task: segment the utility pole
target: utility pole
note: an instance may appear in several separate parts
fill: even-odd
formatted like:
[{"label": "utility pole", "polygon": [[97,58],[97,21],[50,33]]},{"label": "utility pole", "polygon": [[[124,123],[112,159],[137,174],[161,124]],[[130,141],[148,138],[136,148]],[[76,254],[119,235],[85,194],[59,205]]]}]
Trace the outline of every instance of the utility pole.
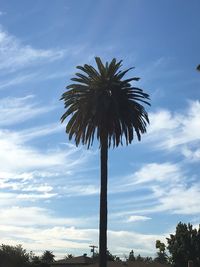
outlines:
[{"label": "utility pole", "polygon": [[94,259],[95,252],[95,248],[99,248],[98,247],[94,245],[90,245],[89,247],[91,247],[92,256]]}]

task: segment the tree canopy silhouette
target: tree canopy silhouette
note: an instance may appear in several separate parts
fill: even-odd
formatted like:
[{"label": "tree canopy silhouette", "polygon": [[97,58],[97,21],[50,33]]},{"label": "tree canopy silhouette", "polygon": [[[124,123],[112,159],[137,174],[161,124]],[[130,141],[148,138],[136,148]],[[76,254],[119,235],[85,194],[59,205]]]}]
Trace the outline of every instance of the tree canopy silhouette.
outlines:
[{"label": "tree canopy silhouette", "polygon": [[133,86],[132,83],[139,80],[136,76],[128,79],[122,79],[131,68],[122,71],[120,69],[122,65],[122,61],[118,61],[114,58],[110,63],[103,64],[99,57],[95,57],[97,69],[90,65],[78,66],[76,68],[82,72],[75,73],[76,77],[72,78],[73,83],[66,87],[68,90],[62,95],[61,100],[64,100],[66,111],[61,118],[62,123],[69,115],[70,117],[66,127],[66,132],[69,136],[70,141],[74,137],[76,145],[83,144],[89,148],[93,143],[95,135],[100,144],[101,172],[100,205],[99,258],[99,263],[100,267],[106,267],[107,235],[107,171],[108,149],[110,146],[117,147],[124,142],[128,145],[133,141],[135,134],[139,141],[142,134],[146,132],[146,127],[149,122],[148,115],[142,104],[149,105],[149,95],[139,88]]},{"label": "tree canopy silhouette", "polygon": [[167,238],[168,245],[168,249],[172,257],[172,261],[175,267],[187,267],[188,263],[188,261],[192,260],[194,265],[192,266],[196,267],[200,267],[200,226],[198,230],[194,228],[191,224],[185,224],[181,222],[177,225],[175,235],[171,234],[169,238]]}]

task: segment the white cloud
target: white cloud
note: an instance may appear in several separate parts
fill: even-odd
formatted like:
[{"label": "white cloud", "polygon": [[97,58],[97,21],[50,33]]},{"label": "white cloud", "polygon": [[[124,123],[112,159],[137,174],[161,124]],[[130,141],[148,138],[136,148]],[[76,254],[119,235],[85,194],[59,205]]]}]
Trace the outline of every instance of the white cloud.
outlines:
[{"label": "white cloud", "polygon": [[1,242],[5,244],[16,245],[20,243],[25,248],[30,251],[30,250],[40,255],[43,251],[47,249],[53,251],[53,253],[61,258],[68,253],[73,253],[73,255],[79,255],[85,252],[89,252],[89,246],[92,242],[92,238],[94,231],[97,236],[97,230],[90,229],[86,230],[82,229],[78,229],[74,227],[66,227],[58,226],[45,228],[27,227],[12,226],[6,225],[1,225],[0,233],[1,235]]},{"label": "white cloud", "polygon": [[146,216],[136,215],[133,215],[129,216],[129,217],[127,221],[127,222],[131,222],[146,221],[151,219],[151,218]]},{"label": "white cloud", "polygon": [[84,185],[83,181],[79,181],[79,185],[76,185],[73,181],[71,185],[70,182],[67,186],[63,186],[62,189],[63,193],[64,191],[66,195],[67,194],[68,197],[73,196],[84,196],[95,195],[99,193],[99,187],[95,185],[85,184]]},{"label": "white cloud", "polygon": [[150,142],[154,141],[153,145],[155,145],[159,148],[164,149],[174,149],[181,146],[188,144],[192,144],[194,142],[200,141],[200,134],[199,136],[200,128],[200,122],[199,118],[200,110],[200,101],[191,101],[188,108],[185,112],[172,114],[172,113],[166,110],[162,110],[155,113],[150,113],[150,120],[151,122],[146,140],[150,141]]},{"label": "white cloud", "polygon": [[[94,244],[98,244],[98,230],[89,228],[81,228],[73,226],[69,227],[67,225],[70,220],[63,218],[53,219],[50,215],[45,215],[46,211],[35,208],[30,208],[30,211],[21,213],[24,210],[16,207],[11,210],[0,215],[2,220],[0,229],[1,239],[1,243],[12,244],[16,244],[20,243],[24,245],[24,247],[30,250],[36,251],[40,253],[46,249],[50,249],[57,255],[64,255],[66,252],[80,255],[80,253],[89,252],[89,245]],[[154,255],[155,251],[155,241],[158,239],[164,241],[165,234],[156,235],[152,234],[144,234],[136,232],[122,231],[114,231],[108,230],[108,247],[111,252],[122,257],[124,253],[128,254],[132,248],[137,253],[144,255]],[[79,219],[75,221],[76,225],[78,220],[79,225],[84,225],[84,219],[79,218]],[[50,224],[45,228],[41,227],[49,220]],[[15,221],[17,222],[14,226],[11,222]],[[22,216],[21,218],[19,215],[19,211]]]},{"label": "white cloud", "polygon": [[108,234],[108,246],[110,249],[111,247],[113,252],[119,255],[123,256],[123,253],[128,253],[133,249],[135,253],[139,253],[143,255],[149,255],[154,256],[155,250],[155,243],[157,239],[164,241],[167,234],[154,235],[152,234],[144,234],[136,232],[122,231],[109,231]]},{"label": "white cloud", "polygon": [[[115,202],[112,206],[111,218],[114,219],[122,220],[126,217],[126,221],[137,220],[138,216],[142,216],[141,219],[148,214],[166,212],[172,214],[197,215],[200,211],[199,203],[200,199],[200,184],[197,176],[189,175],[186,167],[182,164],[173,164],[168,162],[160,164],[156,163],[146,164],[133,174],[121,179],[118,179],[118,186],[115,192],[129,192],[133,191],[137,193],[131,195],[131,197],[125,195],[125,201],[121,204],[122,209],[120,212],[120,202],[115,206]],[[119,187],[121,191],[117,191]],[[138,193],[139,197],[139,202],[138,199]]]},{"label": "white cloud", "polygon": [[200,198],[200,184],[198,183],[188,186],[183,183],[169,190],[164,189],[160,187],[154,188],[155,197],[156,195],[157,197],[158,195],[160,204],[156,207],[153,209],[156,211],[168,211],[174,214],[181,214],[190,215],[199,214],[200,212],[200,208],[199,204]]},{"label": "white cloud", "polygon": [[200,148],[190,148],[189,146],[185,146],[184,148],[183,146],[182,153],[187,159],[188,159],[192,161],[200,161]]},{"label": "white cloud", "polygon": [[[23,201],[28,200],[30,201],[42,199],[49,199],[58,195],[58,194],[67,196],[88,195],[99,193],[96,185],[91,185],[89,180],[85,182],[77,173],[84,170],[79,167],[86,163],[93,154],[89,151],[84,150],[71,145],[62,146],[62,149],[58,147],[43,151],[39,148],[35,148],[28,143],[31,139],[52,133],[58,130],[56,126],[54,130],[51,124],[51,128],[46,126],[42,130],[42,127],[26,130],[19,132],[13,132],[6,130],[0,130],[0,144],[1,148],[0,153],[1,168],[0,173],[0,183],[1,189],[5,189],[15,193],[15,199]],[[75,180],[72,173],[76,173],[76,178]],[[56,182],[51,178],[56,178]]]},{"label": "white cloud", "polygon": [[28,45],[25,45],[21,43],[18,39],[8,33],[8,32],[4,31],[2,27],[0,27],[0,56],[1,60],[0,65],[0,69],[12,71],[18,69],[22,67],[28,66],[37,62],[37,63],[42,60],[45,61],[53,61],[59,59],[63,57],[65,53],[63,50],[52,50],[36,49]]},{"label": "white cloud", "polygon": [[170,111],[166,110],[159,110],[158,112],[154,113],[150,113],[150,121],[151,123],[149,128],[148,131],[149,134],[154,134],[160,131],[169,130],[167,131],[175,129],[178,125],[177,125],[178,123],[171,113]]},{"label": "white cloud", "polygon": [[81,148],[77,148],[74,146],[65,146],[62,150],[58,147],[54,149],[42,151],[38,148],[36,148],[26,143],[31,139],[45,135],[51,134],[55,132],[60,131],[60,124],[58,128],[57,125],[52,124],[45,126],[22,131],[20,132],[14,132],[7,130],[0,130],[0,143],[1,149],[0,153],[1,169],[1,176],[5,175],[5,179],[10,174],[14,174],[14,176],[25,174],[27,171],[32,173],[31,174],[37,175],[37,171],[42,172],[43,177],[48,171],[50,175],[53,166],[55,175],[56,173],[56,166],[66,171],[66,170],[70,171],[71,169],[85,161],[90,152],[85,151],[85,153],[81,153]]},{"label": "white cloud", "polygon": [[[59,123],[53,123],[41,126],[39,126],[23,130],[24,131],[20,131],[19,136],[19,138],[25,142],[29,141],[35,138],[36,138],[53,134],[57,133],[61,131],[64,131],[64,125],[62,125],[58,122]],[[73,148],[75,147],[74,145]],[[72,146],[70,147],[72,148]],[[70,150],[72,151],[72,149]]]},{"label": "white cloud", "polygon": [[[200,198],[200,184],[196,183],[191,185],[187,185],[183,177],[183,181],[179,181],[179,183],[175,184],[169,184],[168,186],[161,184],[154,185],[149,188],[152,192],[153,197],[156,201],[152,203],[144,202],[140,205],[134,207],[134,199],[132,202],[132,208],[129,207],[129,210],[125,205],[123,211],[116,212],[111,214],[111,217],[120,219],[129,216],[133,216],[134,213],[137,219],[138,214],[151,214],[165,212],[165,213],[183,215],[198,215],[200,212],[200,208],[199,204]],[[130,219],[130,217],[127,218]]]},{"label": "white cloud", "polygon": [[3,127],[26,121],[31,119],[42,114],[48,113],[49,112],[55,109],[55,106],[51,105],[52,106],[39,106],[33,101],[35,96],[31,95],[27,95],[29,96],[21,97],[12,97],[2,98],[0,101],[0,111],[1,109],[0,116],[0,126]]},{"label": "white cloud", "polygon": [[38,200],[42,200],[49,199],[58,195],[55,193],[49,193],[43,192],[45,193],[30,194],[32,193],[24,194],[17,194],[16,198],[20,200],[24,200],[22,201],[28,200],[33,201]]},{"label": "white cloud", "polygon": [[[40,253],[46,249],[50,249],[57,252],[61,251],[63,255],[67,250],[75,249],[76,251],[86,249],[92,241],[93,235],[98,236],[97,230],[89,229],[82,229],[92,218],[68,218],[55,216],[52,212],[46,209],[38,207],[18,207],[14,206],[6,209],[1,207],[0,211],[0,228],[1,242],[7,244],[23,244],[25,248],[35,251],[36,247]],[[76,225],[82,227],[81,229],[75,228]]]},{"label": "white cloud", "polygon": [[2,79],[2,81],[0,81],[0,89],[4,89],[11,86],[15,89],[16,85],[25,84],[25,83],[27,84],[31,82],[36,82],[38,83],[45,80],[50,80],[58,78],[65,77],[69,74],[70,74],[73,72],[68,69],[67,71],[56,71],[58,72],[53,71],[53,73],[49,73],[49,70],[48,72],[43,70],[44,71],[37,71],[33,72],[32,70],[28,73],[24,72],[24,69],[20,74],[20,72],[14,75],[12,75],[12,77]]},{"label": "white cloud", "polygon": [[31,80],[35,78],[35,79],[37,78],[37,74],[36,73],[33,73],[29,74],[24,74],[18,75],[15,77],[10,78],[5,80],[2,80],[0,83],[0,89],[3,89],[11,86],[15,86],[21,84],[22,84]]},{"label": "white cloud", "polygon": [[[181,180],[183,176],[183,172],[178,164],[168,162],[164,163],[158,163],[154,162],[152,163],[144,164],[140,169],[136,171],[131,174],[124,177],[118,177],[118,179],[113,182],[113,185],[111,189],[111,193],[123,192],[127,192],[135,190],[140,190],[143,188],[151,188],[151,185],[158,184],[164,184],[171,185],[175,184]],[[148,199],[153,197],[152,196],[148,196],[147,201]]]},{"label": "white cloud", "polygon": [[44,208],[36,207],[27,207],[13,206],[13,207],[5,209],[1,208],[0,211],[0,220],[2,225],[23,226],[48,226],[48,227],[56,225],[58,226],[61,225],[65,226],[74,225],[79,225],[80,223],[84,224],[84,219],[76,218],[62,218],[56,217],[48,210]]},{"label": "white cloud", "polygon": [[154,181],[162,182],[167,181],[167,182],[172,181],[170,180],[176,181],[180,179],[180,169],[178,165],[170,163],[164,163],[160,164],[156,163],[151,163],[143,166],[139,171],[135,172],[132,178],[131,177],[132,182],[136,184],[141,183],[146,183]]},{"label": "white cloud", "polygon": [[22,189],[22,191],[27,191],[27,192],[31,191],[29,192],[34,191],[39,192],[48,193],[53,190],[53,187],[46,184],[42,184],[38,186],[37,187],[32,185],[28,185],[27,187]]},{"label": "white cloud", "polygon": [[8,131],[0,131],[0,145],[1,149],[0,153],[1,169],[2,172],[14,172],[12,171],[20,172],[18,171],[24,172],[28,170],[33,170],[34,168],[39,169],[43,167],[50,167],[54,166],[63,165],[65,161],[65,153],[62,151],[57,151],[57,153],[49,152],[47,151],[42,153],[38,150],[34,148],[29,146],[25,146],[21,141],[22,141],[16,134]]},{"label": "white cloud", "polygon": [[16,194],[8,192],[0,192],[0,208],[6,209],[7,207],[12,205],[16,205],[18,204],[18,200],[16,198]]}]

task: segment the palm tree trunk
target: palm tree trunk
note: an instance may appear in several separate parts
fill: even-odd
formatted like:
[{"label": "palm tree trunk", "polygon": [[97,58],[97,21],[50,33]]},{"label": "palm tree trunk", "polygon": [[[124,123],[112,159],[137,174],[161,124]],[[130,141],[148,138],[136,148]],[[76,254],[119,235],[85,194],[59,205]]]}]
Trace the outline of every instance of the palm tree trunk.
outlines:
[{"label": "palm tree trunk", "polygon": [[99,235],[99,267],[106,267],[107,265],[107,169],[108,153],[108,149],[107,138],[104,138],[101,143],[101,152],[100,150],[101,158],[101,177],[100,198],[100,216]]}]

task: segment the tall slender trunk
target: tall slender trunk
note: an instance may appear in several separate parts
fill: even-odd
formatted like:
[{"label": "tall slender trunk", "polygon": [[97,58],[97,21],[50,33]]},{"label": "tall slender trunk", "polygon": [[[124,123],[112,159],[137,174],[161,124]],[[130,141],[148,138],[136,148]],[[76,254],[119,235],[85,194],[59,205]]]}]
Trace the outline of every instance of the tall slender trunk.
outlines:
[{"label": "tall slender trunk", "polygon": [[108,149],[107,138],[104,138],[101,143],[101,148],[100,152],[101,156],[100,155],[101,165],[101,178],[100,197],[100,215],[99,236],[99,267],[107,267],[107,169],[108,153]]}]

